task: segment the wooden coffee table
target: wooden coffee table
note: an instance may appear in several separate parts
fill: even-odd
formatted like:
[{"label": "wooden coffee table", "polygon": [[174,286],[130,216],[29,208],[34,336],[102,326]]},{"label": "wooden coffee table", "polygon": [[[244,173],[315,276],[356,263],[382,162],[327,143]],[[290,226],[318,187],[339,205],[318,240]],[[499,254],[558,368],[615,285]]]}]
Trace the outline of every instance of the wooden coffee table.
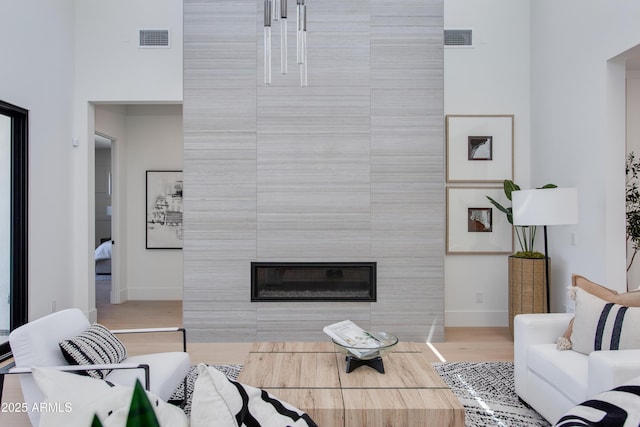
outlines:
[{"label": "wooden coffee table", "polygon": [[261,388],[308,413],[319,426],[375,427],[380,426],[464,426],[465,419],[463,406],[435,371],[416,343],[401,343],[384,358],[385,375],[367,366],[360,367],[347,374],[345,356],[335,350],[331,342],[316,343],[292,342],[288,343],[255,343],[244,363],[238,381]]}]

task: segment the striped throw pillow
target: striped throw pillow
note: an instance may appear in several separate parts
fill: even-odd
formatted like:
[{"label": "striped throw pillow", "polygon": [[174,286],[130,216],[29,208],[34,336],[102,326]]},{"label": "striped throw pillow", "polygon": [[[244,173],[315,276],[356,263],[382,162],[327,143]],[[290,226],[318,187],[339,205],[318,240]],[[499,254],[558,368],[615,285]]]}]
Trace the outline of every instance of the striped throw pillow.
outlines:
[{"label": "striped throw pillow", "polygon": [[237,426],[246,427],[319,427],[308,414],[285,402],[278,399],[266,391],[228,379],[223,373],[212,366],[201,364],[197,366],[199,374],[194,386],[190,423],[191,427],[233,427]]},{"label": "striped throw pillow", "polygon": [[[64,340],[59,343],[60,348],[64,356],[68,363],[73,365],[104,364],[121,363],[127,356],[127,352],[123,343],[105,327],[99,324],[95,323],[78,336]],[[103,379],[111,370],[89,370],[86,374],[94,378]]]},{"label": "striped throw pillow", "polygon": [[629,307],[603,300],[578,287],[576,291],[576,303],[575,318],[571,335],[572,350],[588,355],[591,351],[605,350],[640,349],[640,331],[635,325],[640,324],[640,307]]},{"label": "striped throw pillow", "polygon": [[[612,390],[601,393],[573,408],[557,421],[554,427],[597,426],[636,427],[640,424],[640,385],[636,384],[628,383]],[[635,381],[640,380],[640,378],[636,378]]]}]

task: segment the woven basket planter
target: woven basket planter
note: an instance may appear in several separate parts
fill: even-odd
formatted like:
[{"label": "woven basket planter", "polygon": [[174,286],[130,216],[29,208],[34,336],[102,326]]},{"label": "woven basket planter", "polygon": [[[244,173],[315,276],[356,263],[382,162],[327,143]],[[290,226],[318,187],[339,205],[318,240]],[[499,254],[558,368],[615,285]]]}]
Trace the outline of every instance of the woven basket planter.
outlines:
[{"label": "woven basket planter", "polygon": [[524,313],[547,313],[547,292],[545,268],[545,259],[518,258],[510,255],[509,260],[509,326],[512,337],[513,335],[513,320],[516,315]]}]

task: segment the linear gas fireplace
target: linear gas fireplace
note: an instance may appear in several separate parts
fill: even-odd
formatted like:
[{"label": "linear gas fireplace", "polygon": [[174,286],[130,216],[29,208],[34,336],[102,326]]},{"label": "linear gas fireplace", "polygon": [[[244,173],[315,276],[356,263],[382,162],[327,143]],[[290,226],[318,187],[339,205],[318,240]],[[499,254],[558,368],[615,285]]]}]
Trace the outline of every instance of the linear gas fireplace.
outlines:
[{"label": "linear gas fireplace", "polygon": [[290,262],[251,262],[251,301],[376,301],[376,262],[306,262],[302,263]]}]

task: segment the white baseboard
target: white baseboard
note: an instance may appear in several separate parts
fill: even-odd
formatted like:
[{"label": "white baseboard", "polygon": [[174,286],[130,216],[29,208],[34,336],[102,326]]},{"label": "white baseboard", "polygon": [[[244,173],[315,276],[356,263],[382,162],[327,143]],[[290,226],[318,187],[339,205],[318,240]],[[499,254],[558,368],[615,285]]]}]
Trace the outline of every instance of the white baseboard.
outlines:
[{"label": "white baseboard", "polygon": [[141,288],[129,288],[127,291],[125,300],[183,300],[183,288],[176,289],[170,288],[149,288],[151,287]]},{"label": "white baseboard", "polygon": [[116,301],[112,301],[112,304],[119,304],[127,301],[127,294],[128,296],[127,290],[120,290],[117,295],[117,299]]},{"label": "white baseboard", "polygon": [[508,311],[445,311],[445,327],[508,327]]}]

